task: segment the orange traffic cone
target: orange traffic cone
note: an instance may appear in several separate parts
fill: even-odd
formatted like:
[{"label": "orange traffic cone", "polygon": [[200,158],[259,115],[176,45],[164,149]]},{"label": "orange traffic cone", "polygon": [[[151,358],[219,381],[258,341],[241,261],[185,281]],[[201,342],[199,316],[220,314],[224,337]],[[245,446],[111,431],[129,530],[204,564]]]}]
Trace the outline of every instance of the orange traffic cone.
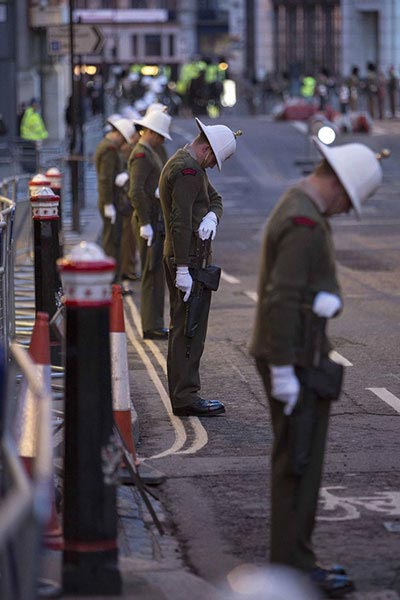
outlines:
[{"label": "orange traffic cone", "polygon": [[123,306],[122,289],[120,285],[114,284],[112,287],[112,299],[110,311],[110,337],[111,355],[112,389],[113,417],[126,447],[133,457],[135,465],[138,466],[140,462],[136,454],[132,431],[131,409],[127,347]]},{"label": "orange traffic cone", "polygon": [[[24,378],[21,383],[19,398],[20,415],[18,421],[17,441],[20,457],[29,476],[33,478],[37,443],[38,406],[37,400],[28,387],[27,383]],[[29,353],[33,361],[37,364],[39,376],[44,387],[51,393],[50,339],[49,334],[49,322],[48,313],[38,312],[32,334]],[[52,486],[52,498],[51,515],[45,529],[44,542],[46,547],[56,550],[61,550],[63,546],[62,530],[58,518],[55,506],[54,486]]]}]

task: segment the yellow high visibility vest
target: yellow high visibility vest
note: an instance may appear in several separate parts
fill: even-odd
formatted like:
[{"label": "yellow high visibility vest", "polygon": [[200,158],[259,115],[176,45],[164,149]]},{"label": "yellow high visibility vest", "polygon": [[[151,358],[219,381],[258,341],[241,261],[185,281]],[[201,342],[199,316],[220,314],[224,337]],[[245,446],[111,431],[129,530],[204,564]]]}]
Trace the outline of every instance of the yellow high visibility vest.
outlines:
[{"label": "yellow high visibility vest", "polygon": [[43,140],[48,137],[48,133],[46,129],[42,118],[40,114],[33,109],[32,107],[28,107],[25,111],[21,122],[20,133],[21,138],[28,140],[34,141]]}]

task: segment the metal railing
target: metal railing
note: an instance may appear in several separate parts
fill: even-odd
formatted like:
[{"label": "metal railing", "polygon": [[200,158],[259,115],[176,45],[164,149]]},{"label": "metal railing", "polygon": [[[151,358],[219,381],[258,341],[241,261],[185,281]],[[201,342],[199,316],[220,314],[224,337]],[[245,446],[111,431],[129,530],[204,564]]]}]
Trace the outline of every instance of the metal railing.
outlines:
[{"label": "metal railing", "polygon": [[[18,600],[32,600],[37,597],[39,561],[32,558],[40,556],[41,540],[44,527],[50,516],[51,502],[52,468],[51,398],[45,386],[38,383],[37,368],[27,352],[15,343],[11,343],[11,351],[17,366],[21,369],[27,381],[38,407],[38,437],[37,450],[33,465],[33,479],[29,479],[21,462],[12,434],[15,417],[15,402],[6,403],[3,415],[3,433],[0,444],[1,473],[0,492],[0,598]],[[7,397],[12,398],[15,391],[15,377],[9,377]],[[18,406],[18,413],[24,406]],[[19,403],[25,402],[23,397]]]},{"label": "metal railing", "polygon": [[13,285],[14,279],[13,275],[14,271],[14,258],[13,229],[15,210],[15,202],[3,196],[0,196],[0,342],[4,350],[7,359],[8,355],[9,341],[14,331],[14,295]]}]

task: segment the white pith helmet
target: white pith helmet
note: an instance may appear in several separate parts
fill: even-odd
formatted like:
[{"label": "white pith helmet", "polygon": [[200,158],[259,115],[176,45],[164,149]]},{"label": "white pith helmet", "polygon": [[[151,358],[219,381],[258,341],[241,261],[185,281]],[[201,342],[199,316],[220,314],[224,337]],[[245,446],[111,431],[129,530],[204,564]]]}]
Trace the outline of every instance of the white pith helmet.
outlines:
[{"label": "white pith helmet", "polygon": [[312,137],[317,148],[332,168],[349,196],[352,205],[358,218],[361,218],[361,209],[362,205],[377,189],[381,183],[383,175],[381,166],[378,158],[372,150],[363,144],[355,143],[351,143],[335,147],[329,147],[319,141],[316,137]]},{"label": "white pith helmet", "polygon": [[136,119],[140,119],[141,117],[140,113],[132,106],[126,106],[122,108],[121,112],[121,116],[122,118],[126,118],[131,120]]},{"label": "white pith helmet", "polygon": [[195,120],[201,132],[202,131],[206,137],[216,158],[218,168],[221,172],[222,164],[223,162],[233,155],[236,149],[236,137],[242,134],[239,131],[234,133],[230,128],[224,125],[205,126],[196,116]]},{"label": "white pith helmet", "polygon": [[109,125],[113,125],[116,121],[124,117],[122,115],[118,113],[115,113],[107,117],[106,121]]},{"label": "white pith helmet", "polygon": [[113,121],[112,126],[123,136],[128,144],[135,133],[135,129],[130,119],[123,118]]},{"label": "white pith helmet", "polygon": [[168,107],[165,105],[159,102],[153,102],[147,107],[146,111],[145,116],[148,116],[151,112],[156,111],[168,112]]},{"label": "white pith helmet", "polygon": [[172,139],[169,134],[169,128],[172,120],[170,116],[164,112],[158,110],[154,110],[148,114],[140,120],[134,120],[133,123],[141,128],[146,128],[157,133],[170,141]]}]

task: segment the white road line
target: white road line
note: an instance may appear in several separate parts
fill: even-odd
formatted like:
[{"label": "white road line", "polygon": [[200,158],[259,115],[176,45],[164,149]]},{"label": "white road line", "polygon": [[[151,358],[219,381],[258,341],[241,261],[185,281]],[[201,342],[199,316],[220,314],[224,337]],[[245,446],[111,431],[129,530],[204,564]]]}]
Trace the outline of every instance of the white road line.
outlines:
[{"label": "white road line", "polygon": [[343,217],[339,217],[336,219],[331,221],[332,225],[340,227],[352,227],[359,226],[357,227],[385,226],[389,227],[390,225],[394,227],[400,225],[400,220],[396,219],[366,220],[360,221],[353,219],[347,215],[347,221]]},{"label": "white road line", "polygon": [[231,275],[230,275],[223,270],[222,270],[221,274],[221,278],[225,281],[230,284],[239,284],[240,282],[241,281],[237,278]]},{"label": "white road line", "polygon": [[291,125],[299,131],[304,134],[308,133],[308,126],[305,122],[301,121],[293,121],[292,120]]},{"label": "white road line", "polygon": [[[194,454],[202,448],[208,443],[208,436],[207,432],[197,417],[189,417],[188,420],[194,432],[194,439],[191,445],[185,450],[176,451],[177,454]],[[155,343],[150,340],[144,340],[144,341],[151,351],[164,372],[165,376],[167,376],[167,369],[165,357],[164,357]],[[128,296],[127,301],[131,310],[133,320],[138,331],[141,331],[141,324],[139,312],[132,298]],[[168,397],[168,404],[170,409],[170,402]]]},{"label": "white road line", "polygon": [[365,388],[373,393],[390,406],[397,412],[400,413],[400,399],[394,395],[385,388]]},{"label": "white road line", "polygon": [[135,335],[133,330],[128,320],[125,326],[127,335],[132,345],[136,350],[144,365],[163,403],[175,431],[175,442],[170,448],[158,454],[151,456],[150,459],[159,458],[173,454],[182,448],[186,441],[186,432],[181,420],[173,415],[169,398],[163,385],[155,369]]},{"label": "white road line", "polygon": [[336,351],[332,350],[329,354],[330,358],[334,361],[346,367],[354,366],[351,362]]},{"label": "white road line", "polygon": [[244,294],[248,297],[255,302],[259,301],[258,300],[258,293],[254,291],[244,291]]},{"label": "white road line", "polygon": [[188,418],[193,430],[194,434],[194,439],[191,445],[185,450],[180,450],[175,453],[177,454],[194,454],[204,447],[208,442],[208,436],[207,432],[201,423],[199,418],[193,416]]}]

